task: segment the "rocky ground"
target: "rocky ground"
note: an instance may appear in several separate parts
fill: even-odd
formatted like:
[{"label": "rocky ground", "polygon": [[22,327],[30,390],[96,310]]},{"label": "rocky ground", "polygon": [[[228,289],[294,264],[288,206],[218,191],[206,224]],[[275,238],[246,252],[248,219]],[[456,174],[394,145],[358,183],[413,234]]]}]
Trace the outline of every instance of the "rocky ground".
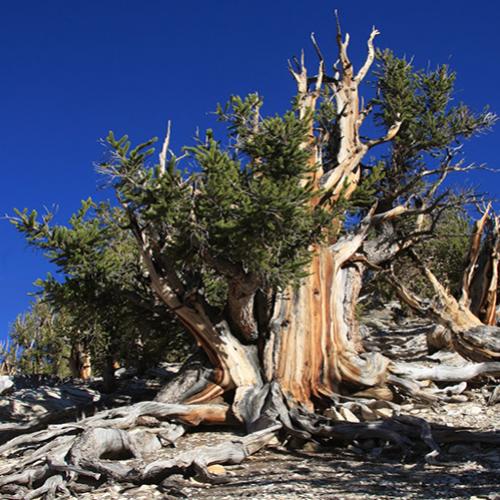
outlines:
[{"label": "rocky ground", "polygon": [[[499,480],[500,454],[498,450],[469,446],[456,445],[445,452],[446,457],[441,464],[430,465],[419,459],[407,459],[402,462],[400,456],[373,456],[353,447],[349,449],[321,450],[293,450],[278,448],[263,451],[249,459],[241,465],[225,467],[228,480],[226,484],[208,485],[180,477],[171,479],[170,484],[135,487],[111,486],[106,485],[92,492],[83,494],[78,498],[89,500],[106,499],[184,499],[217,500],[247,498],[267,500],[310,499],[378,499],[413,498],[417,499],[466,498],[500,498]],[[214,435],[199,434],[191,436],[193,445],[199,445]],[[219,434],[218,439],[229,438]]]},{"label": "rocky ground", "polygon": [[[221,477],[222,484],[210,485],[180,476],[173,476],[160,485],[128,486],[106,483],[96,489],[80,492],[77,498],[87,500],[120,499],[186,499],[215,500],[247,498],[260,499],[385,499],[402,498],[429,499],[452,498],[479,498],[500,499],[500,449],[477,443],[447,445],[435,461],[425,462],[423,453],[403,457],[399,451],[384,451],[372,443],[356,443],[347,447],[323,449],[314,443],[301,444],[290,442],[284,446],[275,446],[252,456],[240,466],[213,466],[211,472]],[[461,402],[450,402],[431,405],[404,401],[401,408],[402,413],[420,417],[432,422],[492,433],[498,430],[500,422],[499,406],[491,398],[499,382],[490,378],[481,384],[468,384],[460,393]],[[401,356],[424,363],[436,363],[426,355],[425,335],[429,328],[424,322],[396,323],[384,313],[370,315],[364,330],[371,349],[379,349],[388,355]],[[238,436],[238,431],[221,429],[217,432],[196,431],[180,439],[176,448],[163,448],[160,453],[163,458],[200,446],[210,446]],[[74,398],[89,398],[95,403],[101,396],[94,390],[81,387],[74,391],[68,385],[49,388],[44,386],[42,390],[52,395],[62,410],[70,408]],[[0,416],[15,403],[20,408],[30,404],[26,399],[32,398],[31,404],[36,408],[36,399],[41,392],[24,387],[25,400],[6,395],[0,402]],[[159,384],[134,381],[132,395],[121,394],[118,398],[130,398],[146,389],[153,391]],[[43,415],[44,406],[40,404],[39,412]],[[102,404],[110,404],[110,400],[103,400]],[[0,475],[3,464],[0,458]]]}]

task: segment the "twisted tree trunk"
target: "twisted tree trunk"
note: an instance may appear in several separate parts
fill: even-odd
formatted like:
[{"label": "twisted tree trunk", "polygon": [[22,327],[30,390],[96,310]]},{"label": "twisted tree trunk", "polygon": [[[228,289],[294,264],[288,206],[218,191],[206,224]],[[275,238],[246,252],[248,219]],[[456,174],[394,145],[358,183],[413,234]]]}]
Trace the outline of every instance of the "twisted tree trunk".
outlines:
[{"label": "twisted tree trunk", "polygon": [[347,387],[359,389],[382,384],[385,377],[388,360],[380,355],[374,353],[361,358],[362,348],[355,311],[361,283],[361,270],[356,264],[350,265],[345,262],[349,256],[349,245],[343,242],[332,247],[318,249],[311,266],[311,274],[298,289],[289,291],[290,296],[279,297],[273,318],[266,362],[266,376],[268,380],[277,380],[285,393],[289,394],[297,401],[312,408],[312,402],[331,401],[332,396],[342,392]]}]

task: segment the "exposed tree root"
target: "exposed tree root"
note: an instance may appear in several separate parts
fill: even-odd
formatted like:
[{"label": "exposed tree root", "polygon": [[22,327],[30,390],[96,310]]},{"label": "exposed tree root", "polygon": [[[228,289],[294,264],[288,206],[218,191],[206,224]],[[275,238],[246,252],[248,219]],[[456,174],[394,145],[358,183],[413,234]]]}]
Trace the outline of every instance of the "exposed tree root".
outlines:
[{"label": "exposed tree root", "polygon": [[195,473],[198,478],[210,482],[219,482],[224,479],[210,473],[208,466],[215,464],[239,464],[246,458],[272,442],[277,432],[281,429],[282,425],[279,423],[265,429],[251,433],[241,439],[222,443],[216,446],[208,447],[200,447],[190,451],[182,453],[173,459],[167,460],[158,460],[151,463],[146,466],[142,474],[142,480],[147,481],[157,481],[163,479],[173,472],[180,469],[183,470],[193,467]]},{"label": "exposed tree root", "polygon": [[51,424],[63,421],[65,419],[70,415],[75,413],[74,408],[67,411],[57,412],[53,412],[38,418],[35,417],[28,422],[24,422],[6,423],[0,424],[0,444],[18,435],[36,431],[44,428]]},{"label": "exposed tree root", "polygon": [[[324,446],[342,446],[351,442],[371,443],[380,450],[398,448],[406,455],[425,446],[425,459],[432,463],[440,458],[442,444],[459,441],[484,442],[494,446],[500,444],[500,432],[477,432],[431,424],[420,418],[400,414],[400,405],[390,401],[382,401],[367,397],[358,398],[336,395],[331,400],[335,403],[321,415],[291,401],[283,393],[277,383],[270,383],[256,391],[252,400],[255,415],[247,424],[248,435],[212,446],[205,446],[184,451],[167,459],[157,459],[157,454],[163,446],[172,446],[188,427],[204,424],[235,424],[229,405],[220,404],[186,405],[147,402],[100,412],[79,422],[54,425],[47,429],[14,438],[0,447],[0,455],[5,458],[5,465],[0,468],[0,492],[7,498],[53,498],[58,494],[78,494],[83,482],[98,485],[105,481],[114,481],[124,483],[157,483],[169,480],[169,476],[180,473],[196,477],[200,481],[215,483],[227,481],[223,466],[214,472],[214,464],[237,464],[269,444],[284,443],[291,439],[300,442],[314,440]],[[464,385],[448,388],[448,392],[461,393]],[[435,393],[431,402],[440,399],[440,393]]]},{"label": "exposed tree root", "polygon": [[[345,446],[351,443],[380,454],[384,449],[397,450],[405,456],[416,452],[432,463],[442,458],[442,444],[453,442],[482,442],[492,445],[500,444],[500,434],[496,432],[481,433],[432,424],[413,416],[401,415],[401,406],[397,403],[407,395],[431,406],[441,401],[459,402],[467,399],[462,393],[467,386],[465,381],[484,376],[497,376],[500,372],[500,362],[465,363],[461,366],[441,365],[430,367],[417,363],[407,363],[391,361],[387,375],[380,385],[366,388],[352,395],[332,391],[314,408],[297,400],[276,381],[239,388],[226,396],[227,401],[233,396],[233,403],[211,402],[202,404],[154,401],[148,401],[102,411],[76,422],[65,422],[32,432],[30,425],[18,424],[17,432],[23,432],[0,446],[3,463],[0,467],[0,494],[6,498],[54,498],[60,495],[77,494],[108,481],[126,484],[157,483],[171,484],[171,476],[181,475],[194,477],[201,482],[218,483],[230,480],[222,465],[240,463],[253,453],[271,444],[287,444],[297,446],[312,440],[325,447]],[[212,445],[193,448],[161,458],[163,447],[172,447],[189,428],[201,425],[237,425],[241,427],[242,423],[246,426],[247,436]],[[203,359],[196,358],[188,363],[157,399],[183,401],[203,393],[213,382],[213,373]],[[441,387],[434,386],[430,381],[441,382]]]},{"label": "exposed tree root", "polygon": [[65,481],[62,476],[56,475],[48,478],[43,485],[29,493],[25,495],[25,500],[30,500],[38,498],[44,495],[48,498],[54,498],[57,492],[65,493],[69,495],[71,494],[66,486]]},{"label": "exposed tree root", "polygon": [[183,365],[175,376],[157,395],[155,400],[164,403],[172,403],[195,402],[191,400],[206,390],[207,386],[213,384],[216,374],[207,357],[202,350],[200,350],[188,359]]}]

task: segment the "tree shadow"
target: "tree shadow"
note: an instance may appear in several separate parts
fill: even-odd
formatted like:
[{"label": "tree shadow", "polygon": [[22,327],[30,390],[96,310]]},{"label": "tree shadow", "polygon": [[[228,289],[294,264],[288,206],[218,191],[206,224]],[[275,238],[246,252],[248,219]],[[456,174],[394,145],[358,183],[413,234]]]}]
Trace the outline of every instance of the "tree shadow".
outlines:
[{"label": "tree shadow", "polygon": [[[341,449],[312,452],[279,449],[263,452],[256,456],[250,464],[243,469],[236,471],[235,480],[228,484],[218,486],[221,496],[239,492],[240,497],[264,493],[286,495],[292,498],[302,492],[314,493],[320,498],[338,498],[363,496],[374,497],[434,499],[439,498],[465,498],[494,495],[498,490],[498,466],[500,462],[500,455],[497,448],[491,447],[490,453],[497,454],[489,459],[482,460],[480,454],[449,455],[444,451],[440,465],[427,464],[423,459],[423,455],[411,457],[402,462],[401,456],[380,456],[372,459],[367,455],[357,454],[347,449]],[[498,439],[498,433],[491,433]],[[487,457],[483,451],[482,456]]]}]

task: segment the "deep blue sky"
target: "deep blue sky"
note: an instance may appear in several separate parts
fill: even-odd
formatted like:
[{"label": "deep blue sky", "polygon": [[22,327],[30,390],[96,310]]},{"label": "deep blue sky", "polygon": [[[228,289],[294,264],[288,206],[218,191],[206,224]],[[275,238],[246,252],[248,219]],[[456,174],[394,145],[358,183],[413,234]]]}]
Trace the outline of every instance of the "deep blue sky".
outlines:
[{"label": "deep blue sky", "polygon": [[[393,48],[399,54],[413,55],[417,66],[447,62],[458,72],[458,98],[479,110],[486,104],[500,113],[498,54],[500,50],[500,3],[477,0],[467,8],[452,0],[422,0],[418,2],[358,0],[252,0],[177,1],[75,0],[0,1],[0,214],[11,214],[13,208],[59,206],[58,220],[62,222],[77,208],[81,199],[96,194],[97,176],[92,165],[104,153],[98,142],[111,129],[139,140],[163,134],[167,119],[173,120],[173,147],[189,143],[196,127],[206,128],[213,120],[207,113],[231,94],[258,91],[266,98],[265,110],[271,113],[285,109],[294,91],[285,60],[305,46],[309,52],[309,33],[315,31],[325,54],[335,57],[333,8],[340,10],[344,31],[350,31],[352,60],[358,63],[364,55],[366,38],[373,23],[383,32],[377,40],[378,46]],[[45,275],[48,267],[42,256],[30,249],[9,223],[0,220],[0,338],[6,336],[10,322],[27,307],[35,278]],[[469,159],[497,166],[500,124],[492,134],[478,138],[468,150]],[[499,179],[489,173],[468,179],[495,196],[500,195]],[[97,197],[108,196],[98,191]]]}]

